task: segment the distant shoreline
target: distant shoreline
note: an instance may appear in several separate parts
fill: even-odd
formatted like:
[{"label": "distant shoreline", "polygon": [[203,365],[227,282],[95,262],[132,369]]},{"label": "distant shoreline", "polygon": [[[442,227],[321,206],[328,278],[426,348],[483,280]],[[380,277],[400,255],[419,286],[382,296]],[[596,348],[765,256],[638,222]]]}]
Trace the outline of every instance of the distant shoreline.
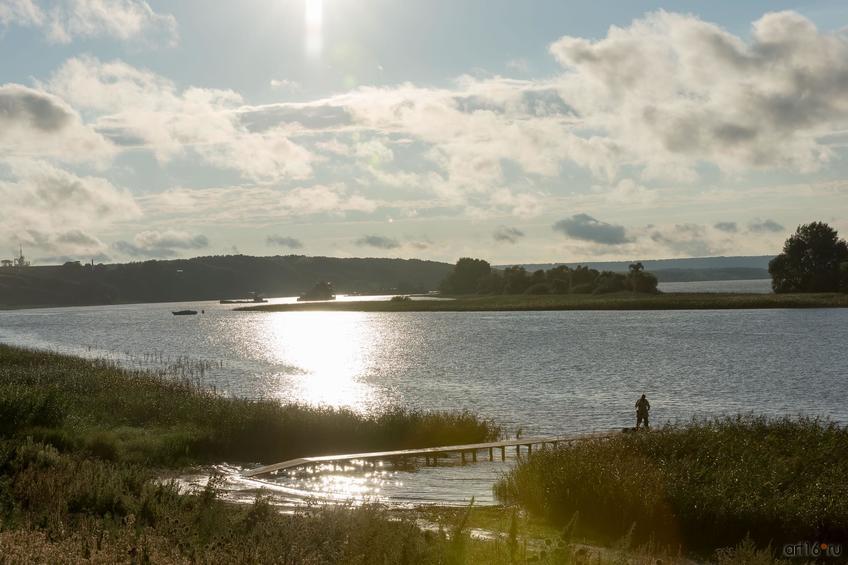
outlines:
[{"label": "distant shoreline", "polygon": [[553,295],[531,296],[523,295],[469,296],[451,297],[455,300],[421,301],[374,301],[273,304],[236,308],[235,311],[254,312],[332,311],[377,312],[467,312],[512,311],[601,310],[696,310],[741,309],[824,308],[848,308],[848,294],[829,293],[825,294],[754,294],[732,293],[695,293],[641,294],[628,292],[602,295]]}]

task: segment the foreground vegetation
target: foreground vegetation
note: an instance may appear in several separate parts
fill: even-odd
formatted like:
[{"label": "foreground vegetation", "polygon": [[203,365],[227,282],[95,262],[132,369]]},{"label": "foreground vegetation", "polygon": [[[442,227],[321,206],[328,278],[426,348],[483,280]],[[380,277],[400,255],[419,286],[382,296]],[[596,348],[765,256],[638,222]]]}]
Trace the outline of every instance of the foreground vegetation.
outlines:
[{"label": "foreground vegetation", "polygon": [[[622,519],[586,537],[595,515],[584,511],[585,519],[564,521],[567,514],[543,499],[570,504],[557,485],[569,483],[586,489],[586,498],[598,493],[591,482],[562,477],[563,468],[550,452],[534,456],[499,487],[502,496],[530,507],[540,519],[509,507],[392,512],[380,507],[313,507],[283,515],[261,495],[252,505],[234,505],[220,498],[221,478],[214,477],[203,492],[182,494],[176,484],[157,479],[169,470],[193,463],[247,460],[269,461],[308,454],[482,441],[498,436],[498,428],[469,414],[424,414],[399,410],[373,419],[347,412],[223,398],[192,385],[147,374],[120,370],[109,364],[0,346],[0,562],[67,563],[405,563],[409,564],[626,563],[685,562],[678,545],[644,541],[642,529],[628,535]],[[786,462],[760,457],[752,434],[741,440],[752,455],[728,477],[779,462],[772,476],[789,497],[787,524],[810,518],[834,525],[844,514],[844,487],[836,482],[845,473],[844,433],[807,423],[797,440],[806,446],[794,468],[800,480],[817,479],[800,491],[787,479]],[[656,472],[645,466],[638,478],[648,486],[642,507],[621,485],[599,499],[599,509],[616,503],[626,514],[647,509],[659,517],[669,503],[650,496],[657,491]],[[656,439],[655,451],[668,455],[667,465],[681,465],[674,457],[700,457],[698,437],[683,443],[670,431],[621,438],[645,449]],[[771,555],[747,541],[714,555],[717,563],[772,563]],[[590,444],[597,472],[616,464],[618,438],[605,444]],[[721,522],[744,528],[759,506],[741,506],[739,512],[728,502]],[[677,486],[684,503],[699,502],[704,495],[697,478],[680,477]],[[721,493],[736,496],[738,487],[719,473],[706,474],[704,480],[720,479]],[[549,494],[535,500],[527,493],[543,484],[541,473],[555,480]],[[472,527],[492,531],[491,540],[471,537]],[[757,485],[762,476],[743,477],[742,489]],[[585,546],[585,539],[607,540],[606,547]],[[810,472],[799,467],[808,457],[813,461]],[[827,492],[827,512],[816,512]],[[608,474],[599,473],[600,485],[610,483]],[[419,528],[422,517],[436,528]],[[831,461],[822,459],[827,448],[835,455]],[[800,433],[787,423],[788,436]],[[691,494],[686,496],[686,484],[695,485]],[[779,445],[782,435],[768,444]]]},{"label": "foreground vegetation", "polygon": [[626,292],[612,294],[592,295],[530,295],[460,296],[453,300],[367,301],[282,304],[270,304],[240,308],[236,310],[269,312],[316,310],[378,312],[462,312],[488,311],[579,310],[666,310],[721,309],[804,308],[819,308],[848,307],[848,294],[825,293],[819,294],[756,294],[698,293],[650,294]]},{"label": "foreground vegetation", "polygon": [[28,437],[51,444],[62,450],[83,452],[108,460],[170,466],[221,461],[272,462],[295,457],[343,452],[394,449],[490,440],[498,436],[500,430],[490,422],[479,419],[468,413],[423,413],[399,409],[371,417],[346,411],[223,397],[184,380],[167,379],[144,372],[126,372],[107,362],[90,361],[44,352],[34,352],[0,345],[0,433],[4,437]]},{"label": "foreground vegetation", "polygon": [[371,418],[350,412],[224,398],[185,382],[168,380],[145,373],[124,371],[106,363],[0,346],[0,562],[207,562],[234,563],[444,563],[465,554],[444,535],[423,533],[411,520],[390,518],[383,509],[369,507],[312,510],[283,516],[263,499],[246,508],[219,501],[216,480],[201,495],[181,495],[176,485],[155,480],[164,469],[202,462],[276,460],[305,455],[350,450],[375,450],[494,439],[500,434],[498,428],[467,413],[419,413],[399,410]]},{"label": "foreground vegetation", "polygon": [[842,542],[848,536],[848,429],[811,419],[789,420],[740,417],[689,424],[685,427],[668,427],[647,433],[623,434],[612,439],[580,443],[538,452],[517,466],[496,486],[496,493],[503,501],[516,503],[558,525],[570,524],[585,534],[614,540],[627,533],[637,539],[701,550],[734,545],[747,535],[760,546],[778,546],[800,540]]}]

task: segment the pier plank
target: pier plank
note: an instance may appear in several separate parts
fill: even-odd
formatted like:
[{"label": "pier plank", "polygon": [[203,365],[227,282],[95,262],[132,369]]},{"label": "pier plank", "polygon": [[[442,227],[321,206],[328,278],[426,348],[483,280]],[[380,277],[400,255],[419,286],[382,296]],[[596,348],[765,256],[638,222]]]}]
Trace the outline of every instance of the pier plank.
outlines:
[{"label": "pier plank", "polygon": [[268,474],[278,471],[288,470],[308,465],[314,465],[323,463],[359,460],[391,459],[401,457],[410,457],[423,456],[428,459],[432,454],[435,463],[436,456],[443,454],[473,452],[476,461],[476,450],[502,448],[502,455],[506,447],[514,447],[562,443],[609,437],[617,432],[611,431],[605,431],[580,434],[532,437],[491,442],[388,451],[303,457],[260,467],[243,472],[244,476],[250,478]]}]

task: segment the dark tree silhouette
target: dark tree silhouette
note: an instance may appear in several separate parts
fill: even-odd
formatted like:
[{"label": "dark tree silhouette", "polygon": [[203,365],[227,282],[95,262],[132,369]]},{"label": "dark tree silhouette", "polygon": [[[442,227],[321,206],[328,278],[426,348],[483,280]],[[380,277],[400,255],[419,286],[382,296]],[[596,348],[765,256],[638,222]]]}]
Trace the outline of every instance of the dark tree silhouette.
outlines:
[{"label": "dark tree silhouette", "polygon": [[657,277],[653,274],[644,270],[644,265],[640,262],[629,265],[629,271],[627,275],[627,286],[631,291],[640,292],[653,293],[657,292],[658,281]]},{"label": "dark tree silhouette", "polygon": [[[785,242],[782,253],[769,262],[769,271],[772,277],[772,288],[777,293],[802,292],[838,292],[840,288],[842,270],[847,268],[843,266],[848,260],[848,244],[845,240],[839,239],[837,231],[822,221],[800,226]],[[841,290],[848,291],[848,286],[843,285]]]},{"label": "dark tree silhouette", "polygon": [[443,282],[441,286],[442,292],[449,294],[486,294],[490,295],[505,294],[509,295],[524,294],[532,295],[563,294],[599,294],[632,291],[644,293],[657,293],[657,277],[646,271],[641,263],[631,264],[629,274],[606,271],[600,272],[587,266],[579,265],[572,269],[564,265],[555,267],[547,271],[539,269],[530,274],[523,266],[507,267],[501,271],[490,267],[489,263],[478,259],[462,258],[456,265],[453,271]]},{"label": "dark tree silhouette", "polygon": [[527,273],[525,268],[521,266],[515,266],[504,269],[504,281],[505,279],[504,293],[509,294],[523,294],[533,283]]},{"label": "dark tree silhouette", "polygon": [[30,267],[24,270],[0,269],[0,305],[70,305],[197,300],[217,300],[223,298],[245,298],[256,292],[269,297],[298,295],[309,289],[317,281],[332,281],[338,292],[387,293],[425,292],[435,289],[453,267],[446,263],[402,259],[308,257],[297,255],[269,257],[253,257],[233,255],[106,265],[78,265],[74,262],[61,266]]},{"label": "dark tree silhouette", "polygon": [[453,270],[441,284],[441,292],[448,294],[472,294],[477,292],[479,281],[491,274],[491,266],[487,261],[479,259],[467,258],[461,258],[456,264]]}]

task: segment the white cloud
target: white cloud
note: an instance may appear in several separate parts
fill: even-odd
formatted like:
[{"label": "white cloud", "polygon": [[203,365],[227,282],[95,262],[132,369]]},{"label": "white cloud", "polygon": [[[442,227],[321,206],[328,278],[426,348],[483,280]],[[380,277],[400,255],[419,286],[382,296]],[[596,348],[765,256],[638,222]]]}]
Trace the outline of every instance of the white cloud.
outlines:
[{"label": "white cloud", "polygon": [[[307,215],[373,211],[387,202],[411,216],[423,201],[437,208],[459,210],[467,217],[537,216],[548,211],[553,192],[563,197],[566,190],[609,204],[646,206],[687,197],[691,204],[745,190],[726,187],[696,194],[683,185],[697,181],[702,170],[718,168],[733,180],[757,169],[789,169],[795,172],[812,172],[834,156],[826,134],[848,130],[848,42],[844,35],[819,32],[809,21],[792,12],[770,13],[754,23],[750,38],[741,38],[691,16],[657,11],[622,27],[613,27],[597,42],[565,36],[549,48],[564,68],[561,74],[541,80],[461,77],[447,88],[429,88],[407,83],[379,88],[367,87],[309,102],[249,106],[236,91],[202,88],[182,88],[166,78],[119,61],[105,62],[89,57],[72,58],[55,73],[45,88],[91,117],[95,129],[121,147],[144,147],[164,163],[177,158],[194,159],[204,166],[237,171],[251,186],[193,192],[182,189],[144,198],[145,204],[171,216],[187,202],[184,212],[235,222]],[[564,181],[563,167],[585,169],[593,178],[572,190]],[[286,89],[291,85],[279,79],[271,86]],[[216,202],[227,209],[221,211],[207,202]],[[382,191],[381,203],[371,196]],[[586,183],[595,191],[585,195]]]},{"label": "white cloud", "polygon": [[506,61],[506,66],[509,70],[520,73],[525,74],[529,73],[530,69],[530,65],[528,60],[524,58],[513,58]]},{"label": "white cloud", "polygon": [[109,227],[117,222],[136,218],[141,213],[132,196],[126,191],[116,187],[104,179],[74,175],[43,161],[21,160],[10,160],[5,162],[12,180],[0,181],[0,200],[7,211],[0,226],[0,240],[10,242],[19,241],[56,254],[90,253],[102,250],[104,245],[90,232]]},{"label": "white cloud", "polygon": [[612,26],[605,38],[595,41],[567,36],[551,45],[551,52],[568,71],[559,84],[562,97],[573,106],[587,127],[604,132],[607,138],[624,148],[634,162],[646,166],[651,177],[668,168],[676,178],[695,178],[693,167],[700,161],[710,162],[728,170],[746,170],[750,168],[787,168],[800,171],[813,171],[831,156],[828,147],[817,141],[818,136],[844,127],[848,120],[848,40],[844,35],[823,33],[801,15],[793,12],[769,13],[754,23],[750,42],[692,16],[657,11],[624,28]]},{"label": "white cloud", "polygon": [[142,39],[162,41],[172,47],[177,41],[177,24],[173,15],[156,13],[145,0],[59,0],[44,2],[33,0],[0,0],[0,25],[13,25],[41,28],[48,39],[58,43],[69,43],[77,38],[111,37],[122,41]]},{"label": "white cloud", "polygon": [[5,158],[19,156],[54,157],[63,160],[97,161],[110,157],[114,151],[111,143],[87,125],[83,124],[78,114],[60,98],[43,91],[16,84],[0,85],[0,150]]},{"label": "white cloud", "polygon": [[173,82],[154,73],[117,61],[105,63],[90,57],[69,59],[49,80],[49,88],[79,107],[100,113],[95,126],[119,144],[148,147],[163,162],[191,151],[213,167],[237,170],[244,178],[259,182],[274,182],[286,179],[302,179],[311,175],[313,157],[307,150],[290,140],[287,130],[282,127],[273,127],[261,132],[250,131],[241,121],[237,110],[242,103],[241,95],[229,90],[191,88],[180,91]]},{"label": "white cloud", "polygon": [[629,178],[624,178],[610,188],[602,186],[596,186],[593,190],[598,193],[603,195],[606,202],[612,204],[646,206],[655,202],[659,197],[659,191],[655,189],[651,189],[644,186]]},{"label": "white cloud", "polygon": [[44,13],[38,5],[32,0],[0,0],[0,25],[6,26],[13,25],[28,27],[39,26],[43,24],[45,19]]},{"label": "white cloud", "polygon": [[272,79],[269,84],[272,89],[278,90],[284,92],[293,93],[298,92],[302,89],[302,85],[296,81],[285,79]]},{"label": "white cloud", "polygon": [[121,254],[132,257],[168,258],[177,256],[184,251],[194,251],[207,248],[209,244],[208,238],[201,234],[193,234],[178,230],[169,230],[163,231],[149,230],[137,233],[132,242],[118,241],[113,244],[113,249]]},{"label": "white cloud", "polygon": [[175,189],[155,194],[138,197],[138,202],[148,217],[165,221],[185,220],[192,218],[201,218],[210,223],[220,224],[255,225],[259,223],[272,223],[282,219],[306,217],[318,215],[341,216],[349,212],[373,212],[379,207],[378,203],[352,191],[341,185],[316,185],[286,190],[280,190],[264,186],[203,189]]}]

